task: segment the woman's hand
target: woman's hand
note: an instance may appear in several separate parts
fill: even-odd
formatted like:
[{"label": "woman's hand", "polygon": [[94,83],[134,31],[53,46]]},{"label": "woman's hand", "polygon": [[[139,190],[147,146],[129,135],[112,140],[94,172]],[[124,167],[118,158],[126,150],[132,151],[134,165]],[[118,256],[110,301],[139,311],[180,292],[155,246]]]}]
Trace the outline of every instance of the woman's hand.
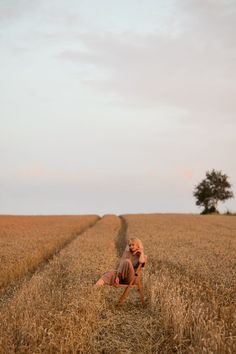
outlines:
[{"label": "woman's hand", "polygon": [[119,278],[120,277],[116,276],[115,281],[115,285],[119,285]]},{"label": "woman's hand", "polygon": [[142,250],[139,248],[137,248],[133,253],[134,256],[136,254],[140,256],[142,253],[143,255],[143,250]]},{"label": "woman's hand", "polygon": [[139,262],[141,263],[145,263],[145,257],[144,253],[142,249],[139,248],[133,252],[134,255],[137,254],[139,258]]}]

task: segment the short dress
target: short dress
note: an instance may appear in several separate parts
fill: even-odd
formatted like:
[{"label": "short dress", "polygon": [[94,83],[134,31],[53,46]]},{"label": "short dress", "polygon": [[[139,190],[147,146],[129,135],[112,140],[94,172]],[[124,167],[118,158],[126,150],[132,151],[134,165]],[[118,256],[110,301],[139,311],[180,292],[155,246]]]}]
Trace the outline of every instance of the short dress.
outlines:
[{"label": "short dress", "polygon": [[115,280],[118,275],[119,278],[119,283],[122,284],[129,284],[134,275],[135,271],[137,268],[139,264],[139,257],[138,255],[134,255],[129,251],[125,251],[122,256],[119,266],[117,270],[111,270],[105,273],[102,277],[103,280],[106,285],[113,285],[115,284]]}]

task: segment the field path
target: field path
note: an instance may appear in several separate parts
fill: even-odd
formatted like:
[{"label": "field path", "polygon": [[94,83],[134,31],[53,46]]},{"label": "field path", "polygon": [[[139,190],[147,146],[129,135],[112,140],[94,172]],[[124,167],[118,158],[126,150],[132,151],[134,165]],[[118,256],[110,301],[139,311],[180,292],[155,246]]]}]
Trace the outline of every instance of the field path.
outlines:
[{"label": "field path", "polygon": [[95,226],[100,219],[101,221],[101,217],[98,217],[97,219],[86,226],[81,230],[77,232],[72,233],[70,238],[64,240],[64,242],[60,244],[57,248],[42,259],[42,261],[37,264],[30,270],[14,281],[13,281],[5,288],[1,290],[0,297],[0,309],[2,308],[1,307],[6,305],[6,304],[15,294],[21,287],[23,283],[30,280],[33,276],[35,274],[43,270],[46,266],[55,256],[59,255],[61,251],[71,244],[73,241],[86,232],[91,228],[95,227]]},{"label": "field path", "polygon": [[[148,304],[148,294],[145,292],[145,299],[146,303],[144,307],[141,304],[139,295],[136,289],[131,289],[129,296],[122,306],[117,306],[117,304],[119,297],[124,290],[106,286],[101,289],[104,297],[105,305],[105,310],[101,315],[99,321],[99,331],[94,335],[93,340],[94,353],[111,354],[109,353],[123,354],[134,353],[138,354],[145,353],[152,353],[157,352],[158,348],[164,340],[164,338],[157,326],[157,321],[155,321],[155,329],[153,328],[154,324],[152,320],[152,315],[150,306]],[[116,244],[118,258],[120,258],[127,243],[127,224],[124,218],[121,215],[121,227],[117,237]],[[156,335],[152,336],[155,331]]]},{"label": "field path", "polygon": [[[24,353],[135,354],[208,353],[225,354],[236,353],[236,306],[235,302],[236,286],[235,260],[236,242],[235,234],[236,226],[236,218],[224,216],[211,216],[168,214],[132,214],[119,216],[108,214],[84,231],[78,231],[74,239],[38,266],[34,271],[21,278],[0,300],[0,353]],[[110,286],[96,287],[95,283],[106,271],[117,268],[121,256],[129,238],[136,237],[143,241],[148,261],[143,271],[145,306],[141,305],[139,294],[136,289],[131,289],[129,296],[122,306],[116,306],[123,289]]]},{"label": "field path", "polygon": [[[5,324],[0,326],[0,353],[78,353],[91,353],[90,346],[90,340],[97,327],[97,320],[103,312],[104,302],[99,290],[94,285],[99,276],[116,263],[116,251],[115,244],[120,228],[120,219],[114,215],[105,215],[92,227],[75,239],[50,260],[42,269],[35,272],[29,280],[25,280],[21,286],[0,310],[0,324]],[[91,250],[93,250],[93,258],[91,262]]]}]

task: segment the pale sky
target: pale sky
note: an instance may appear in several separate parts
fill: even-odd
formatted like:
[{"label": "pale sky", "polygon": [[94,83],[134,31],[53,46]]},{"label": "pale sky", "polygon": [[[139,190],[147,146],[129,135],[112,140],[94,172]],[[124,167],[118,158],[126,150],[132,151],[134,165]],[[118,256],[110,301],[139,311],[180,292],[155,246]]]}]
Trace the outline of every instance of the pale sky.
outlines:
[{"label": "pale sky", "polygon": [[[0,0],[0,164],[0,214],[83,214],[171,212],[198,213],[201,209],[196,206],[192,193],[194,188],[205,176],[206,171],[214,168],[228,174],[236,196],[236,115],[236,0],[98,0],[34,0]],[[220,204],[220,211],[236,211],[236,198]]]}]

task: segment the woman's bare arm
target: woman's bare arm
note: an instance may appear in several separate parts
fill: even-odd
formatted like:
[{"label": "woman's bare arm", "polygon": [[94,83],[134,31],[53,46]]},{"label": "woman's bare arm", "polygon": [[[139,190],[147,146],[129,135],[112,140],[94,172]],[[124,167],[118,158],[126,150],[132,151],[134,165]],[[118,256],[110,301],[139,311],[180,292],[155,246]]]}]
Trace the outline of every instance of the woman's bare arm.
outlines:
[{"label": "woman's bare arm", "polygon": [[145,263],[146,261],[146,255],[145,257],[143,250],[140,254],[139,261],[139,263]]},{"label": "woman's bare arm", "polygon": [[143,249],[138,249],[132,254],[138,254],[139,258],[139,263],[144,263],[146,262],[146,258],[147,258],[144,254],[144,253]]}]

